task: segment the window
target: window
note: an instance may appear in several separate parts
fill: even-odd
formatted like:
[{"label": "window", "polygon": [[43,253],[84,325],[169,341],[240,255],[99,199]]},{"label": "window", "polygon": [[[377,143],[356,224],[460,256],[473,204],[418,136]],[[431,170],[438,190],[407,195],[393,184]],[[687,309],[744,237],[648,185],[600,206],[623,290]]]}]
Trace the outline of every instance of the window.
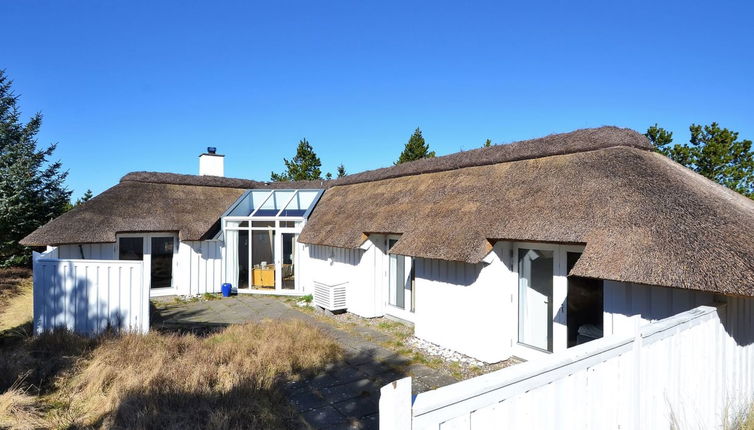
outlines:
[{"label": "window", "polygon": [[141,237],[123,237],[119,239],[119,260],[143,260],[144,254],[144,239]]},{"label": "window", "polygon": [[174,247],[174,237],[151,237],[151,288],[170,288],[172,285],[172,271]]}]

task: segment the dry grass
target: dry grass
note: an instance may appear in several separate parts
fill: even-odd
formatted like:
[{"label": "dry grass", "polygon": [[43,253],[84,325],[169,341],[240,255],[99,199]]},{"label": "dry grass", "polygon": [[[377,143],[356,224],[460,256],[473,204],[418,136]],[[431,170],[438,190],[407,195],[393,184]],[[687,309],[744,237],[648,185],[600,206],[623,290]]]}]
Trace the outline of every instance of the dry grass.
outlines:
[{"label": "dry grass", "polygon": [[287,428],[293,426],[297,418],[280,389],[281,383],[318,370],[341,357],[340,348],[325,333],[300,321],[266,321],[261,323],[232,326],[205,337],[190,334],[106,335],[98,339],[86,339],[63,331],[21,340],[17,344],[0,351],[0,393],[6,390],[0,397],[0,427],[23,428],[29,427],[58,428],[82,427],[89,428]]},{"label": "dry grass", "polygon": [[32,314],[32,289],[31,270],[23,268],[0,268],[0,332],[19,326],[31,320]]},{"label": "dry grass", "polygon": [[32,320],[32,288],[31,271],[27,269],[15,268],[9,268],[7,269],[0,269],[0,333],[11,329],[15,329]]},{"label": "dry grass", "polygon": [[724,424],[722,428],[725,430],[754,430],[754,404],[747,409],[745,407],[744,410],[730,418],[728,418],[729,413],[727,410],[725,413],[726,418],[724,420]]}]

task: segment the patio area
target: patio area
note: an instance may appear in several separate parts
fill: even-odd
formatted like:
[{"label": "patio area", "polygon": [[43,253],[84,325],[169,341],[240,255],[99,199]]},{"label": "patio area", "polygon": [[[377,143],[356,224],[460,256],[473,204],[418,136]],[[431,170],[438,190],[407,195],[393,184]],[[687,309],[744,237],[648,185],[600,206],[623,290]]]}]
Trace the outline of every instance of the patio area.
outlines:
[{"label": "patio area", "polygon": [[424,365],[413,363],[411,359],[381,346],[392,339],[388,335],[368,327],[349,327],[348,331],[325,322],[279,297],[252,295],[240,295],[227,298],[181,303],[169,298],[154,299],[152,309],[152,329],[164,331],[187,331],[202,332],[234,324],[272,319],[299,319],[322,329],[339,342],[345,353],[345,359],[341,362],[332,364],[326,372],[300,381],[287,384],[285,390],[292,405],[302,416],[302,428],[376,429],[378,425],[377,414],[380,388],[393,381],[409,375],[413,377],[415,393],[425,391],[456,382],[454,378],[440,373]]}]

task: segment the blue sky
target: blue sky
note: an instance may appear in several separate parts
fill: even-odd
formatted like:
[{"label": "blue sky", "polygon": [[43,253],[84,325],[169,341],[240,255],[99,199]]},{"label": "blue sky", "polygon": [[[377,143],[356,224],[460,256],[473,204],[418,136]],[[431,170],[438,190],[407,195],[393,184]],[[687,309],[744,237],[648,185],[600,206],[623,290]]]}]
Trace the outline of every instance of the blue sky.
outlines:
[{"label": "blue sky", "polygon": [[324,171],[333,171],[341,161],[350,173],[392,164],[415,127],[420,126],[431,148],[440,155],[480,146],[487,137],[500,144],[580,128],[611,124],[643,130],[655,122],[675,132],[676,141],[688,141],[688,124],[716,121],[754,140],[754,6],[749,2],[447,2],[307,2],[67,1],[2,0],[0,65],[14,81],[25,117],[39,110],[46,116],[38,140],[43,144],[58,142],[56,155],[70,172],[68,183],[76,198],[89,188],[98,193],[113,185],[128,171],[145,170],[197,173],[198,154],[211,145],[226,156],[226,176],[268,180],[271,171],[283,170],[282,157],[291,157],[300,138],[307,137],[322,160]]}]

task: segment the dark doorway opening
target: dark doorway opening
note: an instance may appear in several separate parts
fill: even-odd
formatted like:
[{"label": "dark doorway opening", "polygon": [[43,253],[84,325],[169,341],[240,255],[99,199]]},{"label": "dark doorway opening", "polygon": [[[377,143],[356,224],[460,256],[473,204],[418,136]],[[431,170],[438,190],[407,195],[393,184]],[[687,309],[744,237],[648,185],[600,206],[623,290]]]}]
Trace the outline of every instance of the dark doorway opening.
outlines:
[{"label": "dark doorway opening", "polygon": [[[567,313],[568,347],[588,342],[603,336],[603,281],[599,279],[586,278],[568,275]],[[569,274],[581,255],[576,252],[567,252],[567,269]]]},{"label": "dark doorway opening", "polygon": [[238,233],[238,288],[249,288],[249,230],[240,230]]}]

